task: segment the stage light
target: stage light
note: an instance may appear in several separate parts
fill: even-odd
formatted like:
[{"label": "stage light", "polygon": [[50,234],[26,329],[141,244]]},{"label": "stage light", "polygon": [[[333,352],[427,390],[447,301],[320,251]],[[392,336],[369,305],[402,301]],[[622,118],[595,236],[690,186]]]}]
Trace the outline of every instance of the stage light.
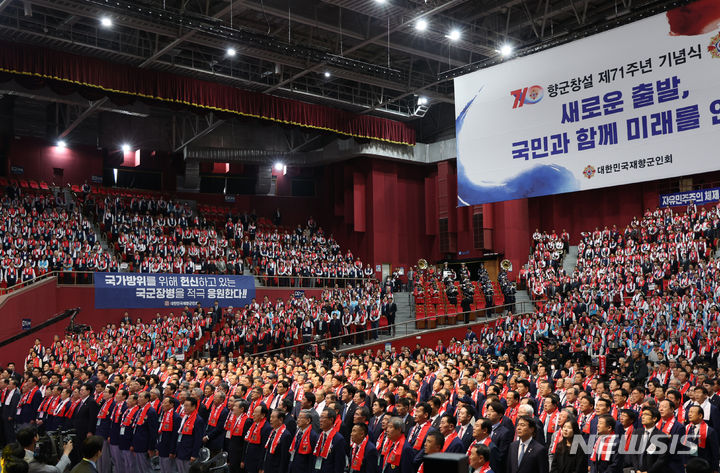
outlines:
[{"label": "stage light", "polygon": [[113,23],[112,19],[108,17],[105,16],[100,19],[100,23],[102,27],[108,28],[112,27]]},{"label": "stage light", "polygon": [[461,38],[461,34],[459,30],[458,29],[454,29],[450,31],[450,33],[446,36],[452,41],[457,41]]},{"label": "stage light", "polygon": [[384,4],[386,0],[375,0],[376,2],[376,3],[380,4]]},{"label": "stage light", "polygon": [[61,148],[65,148],[67,145],[67,143],[63,140],[58,140],[57,143],[57,147]]},{"label": "stage light", "polygon": [[513,52],[513,48],[510,44],[506,43],[501,46],[500,50],[500,54],[504,57],[506,57],[510,56]]},{"label": "stage light", "polygon": [[418,105],[427,105],[428,101],[427,97],[421,96],[418,99]]},{"label": "stage light", "polygon": [[130,152],[130,145],[126,143],[121,146],[123,153],[127,153]]},{"label": "stage light", "polygon": [[324,73],[324,77],[326,78],[330,78],[331,77],[331,73],[329,71],[325,71]]},{"label": "stage light", "polygon": [[428,25],[428,24],[427,20],[423,19],[419,19],[416,23],[415,27],[417,31],[424,31],[427,29]]},{"label": "stage light", "polygon": [[226,51],[226,55],[229,57],[235,57],[236,55],[236,49],[231,47],[228,47]]},{"label": "stage light", "polygon": [[284,164],[281,162],[276,162],[274,165],[274,169],[279,172],[280,170],[281,172],[284,168]]}]

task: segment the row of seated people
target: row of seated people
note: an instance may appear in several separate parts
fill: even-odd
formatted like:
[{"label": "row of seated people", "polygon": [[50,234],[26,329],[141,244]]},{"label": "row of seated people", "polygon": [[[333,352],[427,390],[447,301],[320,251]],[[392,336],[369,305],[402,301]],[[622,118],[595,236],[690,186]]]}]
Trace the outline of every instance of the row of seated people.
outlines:
[{"label": "row of seated people", "polygon": [[2,195],[0,201],[0,286],[10,287],[16,284],[29,281],[50,271],[101,271],[117,269],[117,262],[114,257],[102,249],[91,223],[70,203],[65,202],[63,194],[17,188]]},{"label": "row of seated people", "polygon": [[[572,332],[575,321],[560,317],[546,333],[546,313],[519,316],[509,315],[497,325],[468,330],[462,343],[439,344],[432,350],[418,346],[349,354],[322,352],[319,356],[243,355],[231,360],[224,357],[184,361],[152,359],[127,363],[120,354],[97,360],[76,356],[68,367],[30,366],[18,373],[13,364],[0,371],[0,396],[3,400],[2,424],[6,442],[18,441],[19,459],[50,464],[48,459],[32,455],[37,431],[74,428],[79,439],[90,437],[97,446],[60,460],[63,467],[81,461],[82,456],[96,463],[98,473],[149,471],[150,459],[158,455],[160,472],[187,471],[205,446],[212,453],[227,452],[230,472],[295,471],[387,473],[424,473],[426,456],[438,452],[467,454],[474,473],[530,471],[620,473],[626,468],[643,471],[656,462],[672,473],[717,471],[720,461],[720,387],[716,357],[704,357],[691,362],[683,356],[654,361],[639,348],[607,345],[607,364],[594,364],[591,359],[563,350],[562,332]],[[661,326],[640,324],[641,336],[650,335]],[[700,311],[691,311],[686,316],[701,321]],[[605,324],[591,324],[594,331]]]},{"label": "row of seated people", "polygon": [[520,271],[519,278],[526,281],[532,296],[536,298],[552,297],[558,292],[566,292],[570,289],[589,287],[601,292],[606,299],[618,302],[622,299],[632,297],[638,290],[642,293],[672,291],[681,294],[690,289],[699,262],[707,262],[716,246],[714,238],[710,239],[720,228],[720,207],[697,209],[691,205],[686,213],[677,213],[669,208],[663,210],[647,211],[641,219],[636,218],[621,232],[615,227],[583,233],[579,244],[577,266],[571,275],[551,267],[544,266],[531,257],[527,267]]}]

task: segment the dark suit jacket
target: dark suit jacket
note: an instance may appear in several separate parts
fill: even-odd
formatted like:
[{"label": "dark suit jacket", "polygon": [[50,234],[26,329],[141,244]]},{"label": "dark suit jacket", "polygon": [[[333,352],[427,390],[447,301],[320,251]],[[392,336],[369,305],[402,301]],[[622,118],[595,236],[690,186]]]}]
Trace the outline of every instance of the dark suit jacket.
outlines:
[{"label": "dark suit jacket", "polygon": [[466,453],[468,448],[464,448],[462,440],[457,437],[452,440],[452,441],[448,447],[444,452],[447,453]]},{"label": "dark suit jacket", "polygon": [[[360,467],[359,473],[378,473],[379,469],[379,454],[376,447],[374,443],[368,440],[365,449],[363,460]],[[348,458],[348,464],[351,469],[352,463],[352,458]]]},{"label": "dark suit jacket", "polygon": [[[191,435],[182,435],[178,434],[179,441],[176,444],[176,453],[177,459],[186,461],[191,458],[197,458],[200,449],[202,445],[202,438],[205,433],[205,421],[198,414],[193,427],[193,431]],[[178,428],[181,426],[178,423]]]},{"label": "dark suit jacket", "polygon": [[260,430],[260,440],[258,444],[253,444],[246,440],[246,449],[244,461],[246,471],[249,473],[254,473],[262,468],[265,455],[265,446],[270,434],[273,430],[268,421],[265,421],[265,423]]},{"label": "dark suit jacket", "polygon": [[[297,439],[295,443],[295,451],[289,465],[289,473],[309,473],[313,471],[314,463],[314,457],[312,453],[318,440],[318,435],[315,431],[311,430],[310,437],[310,445],[311,449],[309,454],[301,454],[297,452],[299,450],[301,442],[299,437],[299,431],[296,435]],[[291,446],[292,444],[292,438],[291,440]]]},{"label": "dark suit jacket", "polygon": [[401,459],[398,472],[398,468],[394,468],[388,463],[382,471],[384,473],[415,473],[416,470],[413,465],[413,461],[415,456],[415,452],[413,448],[408,444],[410,443],[405,442],[401,455]]},{"label": "dark suit jacket", "polygon": [[508,452],[506,471],[508,473],[548,473],[548,462],[547,449],[541,444],[532,438],[519,465],[518,462],[518,456],[520,441],[518,440],[511,443]]},{"label": "dark suit jacket", "polygon": [[506,462],[510,445],[513,440],[514,434],[501,424],[495,428],[491,435],[492,442],[497,445],[498,451],[498,458],[496,464],[498,469],[493,468],[494,471],[499,472],[505,472],[508,463]]},{"label": "dark suit jacket", "polygon": [[[321,456],[316,457],[320,464],[320,468],[315,468],[317,465],[317,460],[313,466],[313,471],[321,473],[330,473],[341,472],[345,469],[346,455],[346,442],[342,434],[338,432],[333,436],[330,449],[326,458],[322,458]],[[322,436],[322,432],[319,437],[321,440]]]},{"label": "dark suit jacket", "polygon": [[84,459],[78,463],[69,473],[98,473],[98,470],[88,461]]},{"label": "dark suit jacket", "polygon": [[344,438],[349,438],[350,432],[352,428],[353,424],[353,420],[354,414],[358,407],[357,404],[351,401],[347,406],[343,406],[343,409],[344,417],[342,417],[342,421],[340,431]]},{"label": "dark suit jacket", "polygon": [[[470,424],[468,424],[463,435],[461,439],[462,442],[464,447],[464,452],[465,450],[466,452],[470,445],[473,441],[473,426]],[[459,432],[461,428],[461,426],[457,426],[457,431]]]},{"label": "dark suit jacket", "polygon": [[[631,467],[636,470],[643,471],[650,473],[659,473],[669,469],[674,472],[681,473],[683,470],[683,466],[678,455],[670,455],[669,451],[670,441],[670,437],[658,429],[654,427],[646,446],[643,452],[624,455],[624,467]],[[630,445],[635,447],[636,451],[640,449],[643,435],[644,435],[644,429],[634,431],[630,440]]]},{"label": "dark suit jacket", "polygon": [[552,465],[550,469],[550,473],[587,473],[588,463],[588,456],[580,449],[574,454],[570,454],[570,449],[564,446],[558,445],[555,455],[554,454]]},{"label": "dark suit jacket", "polygon": [[144,424],[135,426],[132,441],[132,446],[135,452],[141,453],[150,450],[155,450],[157,442],[158,424],[158,416],[154,408],[150,407],[148,410]]},{"label": "dark suit jacket", "polygon": [[85,439],[88,433],[94,434],[97,421],[97,416],[99,409],[97,404],[93,398],[90,395],[85,402],[78,406],[72,417],[73,429],[74,427],[77,432],[78,439]]},{"label": "dark suit jacket", "polygon": [[[714,471],[716,471],[718,463],[720,460],[720,445],[717,432],[712,427],[708,426],[707,433],[706,444],[704,448],[702,448],[698,445],[697,452],[698,456],[707,460],[710,464]],[[694,439],[689,435],[688,440],[693,442],[699,445],[699,438]]]},{"label": "dark suit jacket", "polygon": [[208,425],[205,434],[208,438],[206,445],[211,451],[222,449],[225,437],[225,431],[224,426],[228,416],[229,412],[227,408],[222,408],[219,418],[215,427]]},{"label": "dark suit jacket", "polygon": [[167,457],[171,454],[174,454],[177,442],[178,430],[181,422],[181,418],[177,413],[173,413],[172,420],[172,432],[162,432],[158,434],[156,445],[159,457]]},{"label": "dark suit jacket", "polygon": [[368,427],[368,435],[371,442],[375,443],[382,432],[382,418],[386,415],[384,414],[376,418],[374,415],[370,420]]},{"label": "dark suit jacket", "polygon": [[[2,409],[3,423],[13,422],[16,416],[17,405],[19,402],[21,395],[19,389],[16,389],[12,396],[9,405],[2,404]],[[13,424],[10,424],[11,429]]]},{"label": "dark suit jacket", "polygon": [[274,454],[271,455],[269,445],[266,451],[262,469],[267,472],[287,473],[289,464],[289,450],[292,440],[292,436],[286,427],[280,438]]},{"label": "dark suit jacket", "polygon": [[590,473],[621,473],[623,466],[623,458],[618,452],[618,446],[617,441],[612,448],[613,453],[612,454],[609,461],[601,460],[599,459],[596,461],[589,460],[590,469]]}]

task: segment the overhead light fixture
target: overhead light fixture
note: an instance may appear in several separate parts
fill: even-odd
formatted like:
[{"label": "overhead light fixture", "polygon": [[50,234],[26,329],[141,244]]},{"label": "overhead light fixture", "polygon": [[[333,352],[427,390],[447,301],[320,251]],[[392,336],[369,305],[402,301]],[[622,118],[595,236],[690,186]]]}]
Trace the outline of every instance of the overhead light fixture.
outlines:
[{"label": "overhead light fixture", "polygon": [[446,36],[452,41],[457,41],[461,38],[461,34],[459,30],[458,29],[454,29],[450,31],[450,33]]},{"label": "overhead light fixture", "polygon": [[232,47],[228,47],[226,51],[226,56],[231,57],[235,57],[237,52],[236,53],[236,49]]},{"label": "overhead light fixture", "polygon": [[278,161],[274,165],[274,169],[279,172],[280,170],[281,172],[284,168],[284,164],[283,163]]},{"label": "overhead light fixture", "polygon": [[113,23],[112,19],[109,17],[105,16],[100,19],[100,23],[102,27],[108,28],[112,27]]},{"label": "overhead light fixture", "polygon": [[428,101],[427,97],[421,96],[418,99],[418,104],[421,105],[427,105]]},{"label": "overhead light fixture", "polygon": [[416,22],[415,27],[417,31],[425,31],[428,26],[428,21],[422,18]]},{"label": "overhead light fixture", "polygon": [[122,144],[121,148],[124,154],[130,152],[130,148],[131,149],[129,144],[125,143],[126,144]]},{"label": "overhead light fixture", "polygon": [[513,48],[510,44],[506,43],[501,46],[500,50],[500,54],[504,57],[507,57],[513,54]]},{"label": "overhead light fixture", "polygon": [[385,0],[374,0],[377,1],[375,2],[379,4],[383,4],[387,1]]},{"label": "overhead light fixture", "polygon": [[63,140],[58,140],[56,144],[57,147],[61,148],[65,148],[67,145],[67,143]]},{"label": "overhead light fixture", "polygon": [[325,71],[324,73],[324,77],[326,78],[330,78],[331,77],[331,73],[329,71]]}]

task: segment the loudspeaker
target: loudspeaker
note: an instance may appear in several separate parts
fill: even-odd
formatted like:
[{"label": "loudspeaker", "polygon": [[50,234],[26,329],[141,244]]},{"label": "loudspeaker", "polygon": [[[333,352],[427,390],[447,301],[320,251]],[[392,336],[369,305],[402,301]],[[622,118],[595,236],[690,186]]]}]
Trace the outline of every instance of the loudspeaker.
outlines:
[{"label": "loudspeaker", "polygon": [[424,473],[469,473],[469,468],[468,458],[466,454],[447,453],[436,453],[424,457],[424,464],[423,469]]}]

